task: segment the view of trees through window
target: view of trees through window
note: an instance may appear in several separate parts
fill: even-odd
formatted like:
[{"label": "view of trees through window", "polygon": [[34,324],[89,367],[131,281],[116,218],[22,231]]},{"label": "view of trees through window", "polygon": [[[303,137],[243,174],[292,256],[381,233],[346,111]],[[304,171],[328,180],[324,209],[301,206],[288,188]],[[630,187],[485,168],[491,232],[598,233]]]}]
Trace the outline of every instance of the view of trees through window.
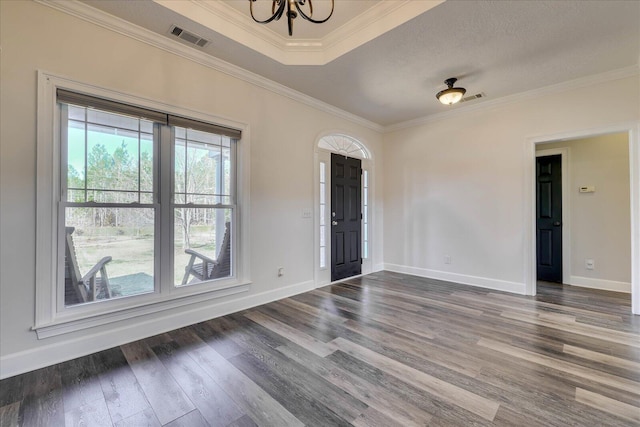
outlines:
[{"label": "view of trees through window", "polygon": [[[215,134],[177,127],[175,131],[174,162],[174,284],[184,285],[207,279],[230,276],[230,228],[226,224],[231,222],[232,210],[226,207],[232,204],[232,146],[230,138]],[[227,263],[222,270],[207,260],[217,260]]]},{"label": "view of trees through window", "polygon": [[[68,105],[66,133],[67,171],[65,221],[65,257],[66,275],[65,301],[67,305],[111,297],[139,294],[154,291],[155,219],[157,211],[154,206],[154,143],[152,122],[93,109]],[[86,292],[82,292],[81,285],[86,285]],[[97,290],[88,285],[93,282]]]},{"label": "view of trees through window", "polygon": [[[157,157],[159,143],[154,136],[154,122],[142,119],[73,105],[63,105],[63,139],[66,144],[66,161],[62,164],[66,172],[66,184],[63,188],[65,266],[65,304],[69,305],[109,298],[154,292],[159,234],[156,228],[161,210],[158,201],[158,175],[172,171],[161,171]],[[174,239],[174,285],[184,285],[231,275],[229,264],[221,273],[219,266],[214,273],[215,262],[221,251],[232,216],[231,177],[232,144],[230,138],[205,132],[174,127],[173,193]],[[230,248],[225,256],[230,264]]]}]

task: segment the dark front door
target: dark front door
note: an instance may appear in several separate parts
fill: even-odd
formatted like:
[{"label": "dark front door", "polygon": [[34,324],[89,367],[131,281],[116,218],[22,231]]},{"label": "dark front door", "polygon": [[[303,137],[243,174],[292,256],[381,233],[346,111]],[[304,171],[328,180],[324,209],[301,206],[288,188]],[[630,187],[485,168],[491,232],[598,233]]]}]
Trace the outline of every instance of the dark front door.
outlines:
[{"label": "dark front door", "polygon": [[561,170],[561,155],[538,157],[536,166],[537,180],[536,190],[537,232],[537,279],[547,281],[562,283],[562,199]]},{"label": "dark front door", "polygon": [[333,281],[361,274],[361,167],[361,160],[347,157],[332,153],[331,159],[331,280]]}]

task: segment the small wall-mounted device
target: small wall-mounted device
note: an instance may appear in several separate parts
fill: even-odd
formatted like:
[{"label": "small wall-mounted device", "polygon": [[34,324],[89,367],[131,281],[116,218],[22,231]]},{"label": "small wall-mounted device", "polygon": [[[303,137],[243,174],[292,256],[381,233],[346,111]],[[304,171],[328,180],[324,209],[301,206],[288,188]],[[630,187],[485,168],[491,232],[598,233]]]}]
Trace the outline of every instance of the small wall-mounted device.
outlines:
[{"label": "small wall-mounted device", "polygon": [[582,186],[580,187],[579,188],[579,192],[582,193],[594,193],[596,190],[595,186]]}]

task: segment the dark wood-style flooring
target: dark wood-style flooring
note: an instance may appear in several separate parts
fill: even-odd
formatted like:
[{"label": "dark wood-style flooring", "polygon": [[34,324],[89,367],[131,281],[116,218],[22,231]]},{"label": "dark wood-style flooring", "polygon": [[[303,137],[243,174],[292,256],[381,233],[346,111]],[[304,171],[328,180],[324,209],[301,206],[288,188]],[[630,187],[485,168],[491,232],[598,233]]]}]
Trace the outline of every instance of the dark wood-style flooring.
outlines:
[{"label": "dark wood-style flooring", "polygon": [[492,426],[640,426],[640,318],[630,315],[630,295],[540,283],[538,297],[526,297],[394,273],[380,272],[174,331],[0,381],[0,425],[5,426],[258,426]]}]

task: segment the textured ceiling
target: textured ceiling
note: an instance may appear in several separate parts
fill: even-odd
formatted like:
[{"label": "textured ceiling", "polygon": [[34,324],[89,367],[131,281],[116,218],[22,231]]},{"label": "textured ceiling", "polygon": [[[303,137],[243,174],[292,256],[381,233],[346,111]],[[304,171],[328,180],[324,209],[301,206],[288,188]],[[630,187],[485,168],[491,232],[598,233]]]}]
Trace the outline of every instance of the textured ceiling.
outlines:
[{"label": "textured ceiling", "polygon": [[[165,36],[173,23],[212,41],[202,51],[383,126],[431,115],[579,78],[637,65],[640,57],[640,1],[447,1],[325,65],[319,66],[286,66],[273,60],[151,1],[109,1],[89,0],[85,3]],[[459,77],[458,85],[467,88],[467,95],[485,92],[485,98],[449,107],[441,106],[434,94],[445,87],[443,80],[449,77]],[[336,15],[340,15],[340,0],[336,0]]]}]

